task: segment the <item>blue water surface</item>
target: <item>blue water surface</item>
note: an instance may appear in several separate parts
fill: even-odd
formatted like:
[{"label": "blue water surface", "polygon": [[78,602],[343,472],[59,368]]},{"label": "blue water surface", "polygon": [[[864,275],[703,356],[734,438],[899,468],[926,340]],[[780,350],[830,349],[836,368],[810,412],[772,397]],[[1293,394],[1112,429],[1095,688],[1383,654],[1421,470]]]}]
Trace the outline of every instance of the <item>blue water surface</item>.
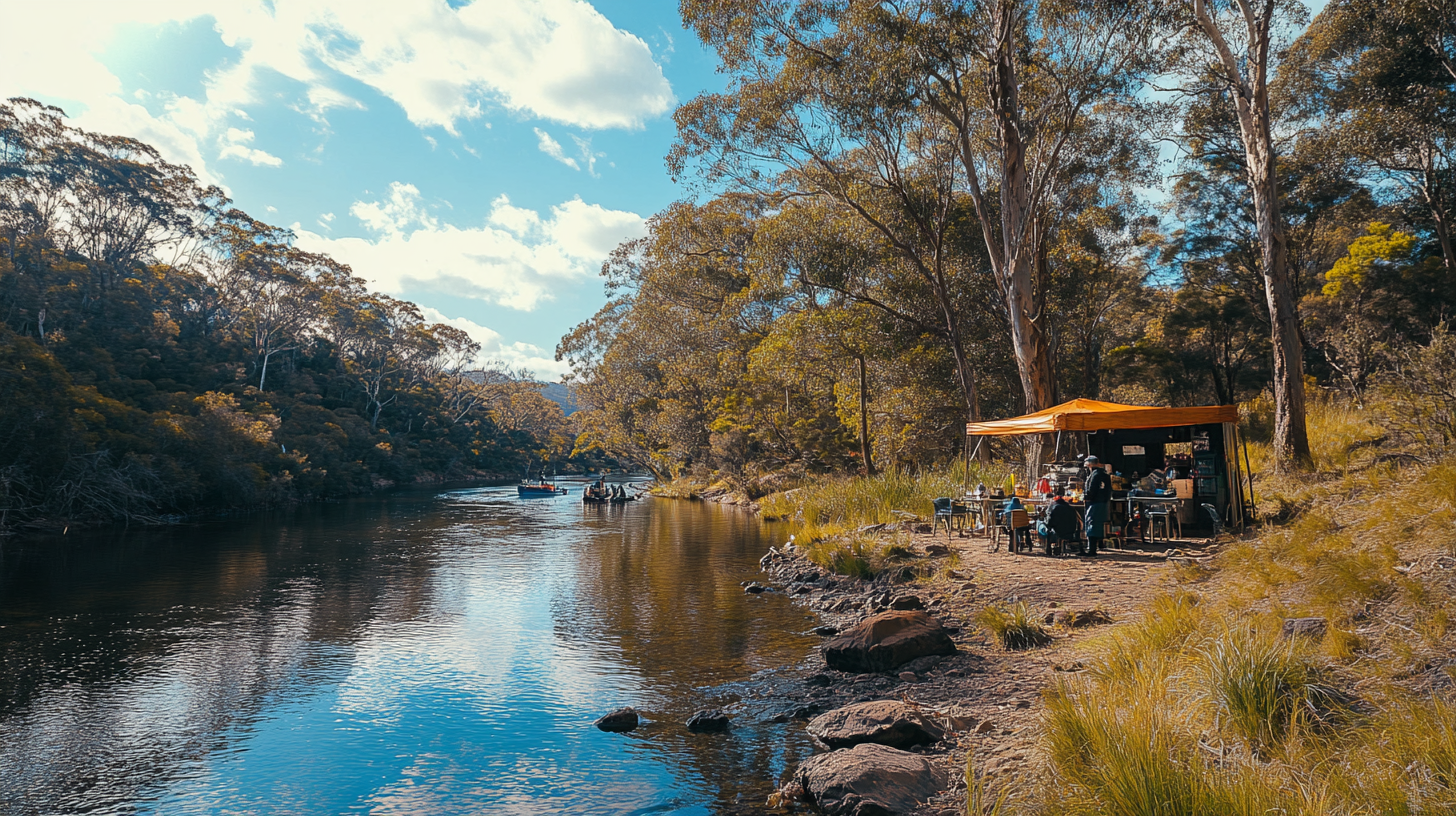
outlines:
[{"label": "blue water surface", "polygon": [[[699,814],[750,810],[810,747],[799,725],[738,721],[728,735],[689,735],[681,724],[696,708],[733,702],[714,687],[799,660],[808,650],[810,619],[780,596],[746,596],[738,582],[753,577],[774,532],[748,513],[710,504],[655,500],[616,506],[583,506],[575,496],[521,501],[511,488],[477,488],[308,508],[244,520],[163,530],[11,542],[0,549],[0,812],[8,814]],[[631,734],[603,733],[590,725],[598,715],[619,705],[634,705],[650,722]]]}]

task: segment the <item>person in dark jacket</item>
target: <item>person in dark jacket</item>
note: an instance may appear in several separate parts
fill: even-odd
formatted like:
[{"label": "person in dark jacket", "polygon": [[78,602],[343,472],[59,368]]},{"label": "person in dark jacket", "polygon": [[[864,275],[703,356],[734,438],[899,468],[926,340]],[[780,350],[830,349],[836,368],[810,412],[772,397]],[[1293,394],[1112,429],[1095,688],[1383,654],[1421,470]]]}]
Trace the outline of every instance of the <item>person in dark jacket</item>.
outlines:
[{"label": "person in dark jacket", "polygon": [[1086,542],[1083,552],[1083,556],[1096,557],[1105,531],[1106,524],[1110,516],[1110,505],[1112,497],[1112,486],[1111,477],[1101,466],[1097,456],[1088,455],[1084,461],[1090,472],[1084,483],[1085,519]]},{"label": "person in dark jacket", "polygon": [[1067,502],[1059,491],[1048,509],[1045,516],[1038,524],[1038,531],[1046,540],[1046,554],[1051,556],[1054,544],[1062,541],[1065,550],[1065,542],[1077,541],[1081,536],[1083,521],[1082,516]]}]

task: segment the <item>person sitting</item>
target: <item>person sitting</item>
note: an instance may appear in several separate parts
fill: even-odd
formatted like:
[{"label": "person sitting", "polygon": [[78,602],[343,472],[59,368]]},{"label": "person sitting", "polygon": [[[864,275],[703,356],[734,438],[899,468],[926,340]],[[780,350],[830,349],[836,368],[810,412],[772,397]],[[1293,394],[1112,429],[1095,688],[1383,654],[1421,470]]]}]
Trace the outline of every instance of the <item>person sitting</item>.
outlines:
[{"label": "person sitting", "polygon": [[1038,522],[1038,531],[1045,541],[1045,553],[1050,556],[1055,549],[1065,551],[1068,542],[1076,542],[1080,540],[1083,527],[1082,515],[1068,503],[1062,493],[1058,492],[1043,519]]}]

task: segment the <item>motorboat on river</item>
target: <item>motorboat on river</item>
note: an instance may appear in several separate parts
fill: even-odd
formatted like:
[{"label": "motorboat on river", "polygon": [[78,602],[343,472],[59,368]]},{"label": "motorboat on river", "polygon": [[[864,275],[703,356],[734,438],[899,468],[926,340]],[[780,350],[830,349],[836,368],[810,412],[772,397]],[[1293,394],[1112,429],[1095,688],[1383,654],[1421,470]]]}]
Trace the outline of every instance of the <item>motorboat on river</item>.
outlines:
[{"label": "motorboat on river", "polygon": [[568,494],[568,490],[555,484],[554,470],[552,481],[545,480],[544,467],[541,476],[536,480],[531,480],[528,471],[526,476],[517,487],[519,498],[530,498],[547,497]]},{"label": "motorboat on river", "polygon": [[517,486],[518,497],[524,498],[545,497],[568,494],[568,489],[548,482],[530,482],[524,481]]}]

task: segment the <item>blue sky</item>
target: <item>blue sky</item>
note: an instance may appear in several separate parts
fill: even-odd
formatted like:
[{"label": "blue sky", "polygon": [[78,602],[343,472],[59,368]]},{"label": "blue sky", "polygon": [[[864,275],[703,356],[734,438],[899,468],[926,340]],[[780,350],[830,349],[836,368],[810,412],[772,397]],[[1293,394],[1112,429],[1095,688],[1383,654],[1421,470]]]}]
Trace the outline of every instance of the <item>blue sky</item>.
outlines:
[{"label": "blue sky", "polygon": [[345,260],[376,288],[421,304],[430,318],[464,327],[486,347],[484,353],[555,380],[565,369],[551,358],[557,340],[604,301],[597,271],[612,246],[643,233],[643,220],[683,194],[668,178],[662,161],[673,140],[672,109],[705,89],[722,87],[713,59],[681,25],[674,1],[562,0],[152,0],[56,0],[7,10],[13,30],[32,32],[0,54],[0,97],[28,96],[63,107],[81,128],[141,138],[226,189],[239,206],[260,219],[295,229],[301,246]]},{"label": "blue sky", "polygon": [[[63,107],[84,129],[141,138],[225,189],[252,216],[296,230],[300,246],[340,258],[378,289],[425,306],[427,318],[457,324],[482,343],[484,355],[556,380],[566,369],[552,358],[556,341],[604,302],[598,269],[613,246],[644,231],[644,219],[686,193],[668,179],[663,160],[674,136],[671,110],[702,91],[722,88],[715,61],[681,25],[673,0],[143,0],[51,0],[10,4],[5,16],[16,36],[0,52],[0,97],[28,96]],[[1313,13],[1325,0],[1308,0]]]}]

